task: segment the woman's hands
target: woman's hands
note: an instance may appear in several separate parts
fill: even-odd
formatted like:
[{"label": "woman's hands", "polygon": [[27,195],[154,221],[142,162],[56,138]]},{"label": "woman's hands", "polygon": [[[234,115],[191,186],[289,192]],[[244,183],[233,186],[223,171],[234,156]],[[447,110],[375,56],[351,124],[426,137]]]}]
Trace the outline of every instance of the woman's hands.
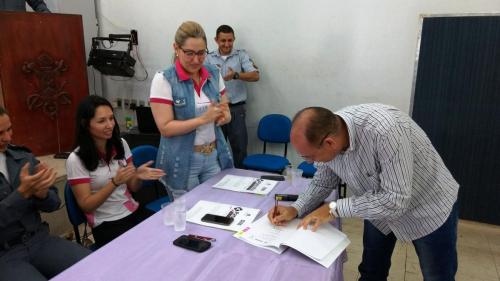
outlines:
[{"label": "woman's hands", "polygon": [[151,160],[142,165],[137,168],[136,173],[136,177],[142,180],[156,180],[166,175],[164,171],[160,169],[149,167],[155,162]]},{"label": "woman's hands", "polygon": [[221,118],[224,118],[224,107],[227,107],[227,112],[228,110],[228,106],[223,106],[214,102],[211,102],[208,106],[206,112],[201,116],[204,121],[205,124],[214,122],[214,123]]},{"label": "woman's hands", "polygon": [[216,124],[217,126],[221,126],[230,122],[231,120],[231,116],[228,102],[221,102],[219,105],[220,108],[222,112],[222,116],[221,116],[217,119],[216,120]]},{"label": "woman's hands", "polygon": [[118,168],[116,174],[112,179],[113,184],[117,185],[116,187],[125,183],[131,179],[135,175],[136,171],[135,167],[133,165],[129,165],[127,166]]}]

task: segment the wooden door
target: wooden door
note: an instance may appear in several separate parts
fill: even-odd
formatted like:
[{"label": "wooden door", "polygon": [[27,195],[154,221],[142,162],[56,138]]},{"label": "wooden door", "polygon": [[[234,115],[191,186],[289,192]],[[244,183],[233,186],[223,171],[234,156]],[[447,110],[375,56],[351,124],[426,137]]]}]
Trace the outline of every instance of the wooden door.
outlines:
[{"label": "wooden door", "polygon": [[74,119],[75,111],[79,101],[88,94],[88,90],[82,21],[81,15],[17,12],[0,12],[0,103],[7,109],[13,125],[13,143],[29,147],[37,156],[71,150],[74,142]]}]

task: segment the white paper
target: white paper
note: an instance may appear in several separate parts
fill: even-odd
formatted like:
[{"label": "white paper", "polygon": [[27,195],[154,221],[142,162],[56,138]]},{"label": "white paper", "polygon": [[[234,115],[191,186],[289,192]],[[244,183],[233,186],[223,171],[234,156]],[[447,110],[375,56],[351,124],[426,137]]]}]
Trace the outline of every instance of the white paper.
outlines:
[{"label": "white paper", "polygon": [[[234,231],[238,231],[250,225],[260,212],[260,210],[236,205],[232,205],[208,201],[200,200],[187,212],[187,221],[189,222],[211,227]],[[211,214],[223,216],[229,216],[234,218],[233,222],[227,226],[201,221],[201,218],[207,214]]]},{"label": "white paper", "polygon": [[286,246],[293,248],[319,263],[325,267],[329,267],[348,245],[350,242],[346,235],[338,230],[330,224],[322,224],[315,233],[309,229],[305,230],[296,228],[300,220],[296,219],[290,222],[285,226],[275,226],[271,224],[266,216],[263,216],[253,224],[233,235],[235,237],[255,246],[267,249],[279,254],[286,250]]},{"label": "white paper", "polygon": [[261,179],[259,178],[241,176],[231,175],[227,175],[219,181],[213,187],[221,189],[229,190],[239,192],[255,193],[256,194],[267,195],[278,183],[278,181]]}]

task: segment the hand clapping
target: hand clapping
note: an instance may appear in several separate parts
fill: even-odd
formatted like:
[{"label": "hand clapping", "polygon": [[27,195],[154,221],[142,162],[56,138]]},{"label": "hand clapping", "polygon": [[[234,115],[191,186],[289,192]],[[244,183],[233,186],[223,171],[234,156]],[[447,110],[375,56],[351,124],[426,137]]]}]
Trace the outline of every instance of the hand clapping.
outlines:
[{"label": "hand clapping", "polygon": [[156,180],[160,178],[166,174],[163,170],[155,168],[151,168],[150,166],[155,162],[153,161],[149,161],[144,164],[138,167],[136,171],[136,175],[139,179],[144,180]]},{"label": "hand clapping", "polygon": [[42,163],[38,164],[35,168],[35,173],[31,176],[29,172],[30,164],[29,162],[22,167],[19,175],[20,183],[18,190],[24,198],[28,198],[32,196],[42,199],[46,197],[50,186],[54,184],[57,174],[53,168],[49,168],[46,164]]}]

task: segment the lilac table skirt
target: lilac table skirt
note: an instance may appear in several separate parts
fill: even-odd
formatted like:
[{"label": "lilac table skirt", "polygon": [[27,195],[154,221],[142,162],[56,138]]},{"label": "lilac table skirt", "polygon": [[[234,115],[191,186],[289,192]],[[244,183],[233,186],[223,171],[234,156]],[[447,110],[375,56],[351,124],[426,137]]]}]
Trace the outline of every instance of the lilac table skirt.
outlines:
[{"label": "lilac table skirt", "polygon": [[[111,281],[142,280],[156,280],[195,281],[201,280],[218,281],[233,281],[244,280],[264,281],[316,280],[343,281],[342,256],[329,268],[325,268],[293,249],[289,249],[280,255],[251,245],[232,237],[233,232],[188,223],[185,232],[175,232],[172,226],[167,227],[162,224],[161,211],[150,218],[52,279],[57,280],[73,281],[82,280],[88,281],[95,280]],[[308,180],[304,179],[300,187],[294,188],[286,182],[281,182],[266,196],[215,189],[211,187],[225,175],[229,174],[259,177],[259,172],[234,169],[229,169],[222,172],[187,194],[186,203],[188,209],[201,199],[205,200],[256,208],[261,210],[259,217],[265,214],[274,205],[274,193],[298,193],[306,187]],[[218,240],[212,243],[212,248],[203,253],[197,253],[174,246],[171,242],[182,234],[194,234],[213,237]]]}]

